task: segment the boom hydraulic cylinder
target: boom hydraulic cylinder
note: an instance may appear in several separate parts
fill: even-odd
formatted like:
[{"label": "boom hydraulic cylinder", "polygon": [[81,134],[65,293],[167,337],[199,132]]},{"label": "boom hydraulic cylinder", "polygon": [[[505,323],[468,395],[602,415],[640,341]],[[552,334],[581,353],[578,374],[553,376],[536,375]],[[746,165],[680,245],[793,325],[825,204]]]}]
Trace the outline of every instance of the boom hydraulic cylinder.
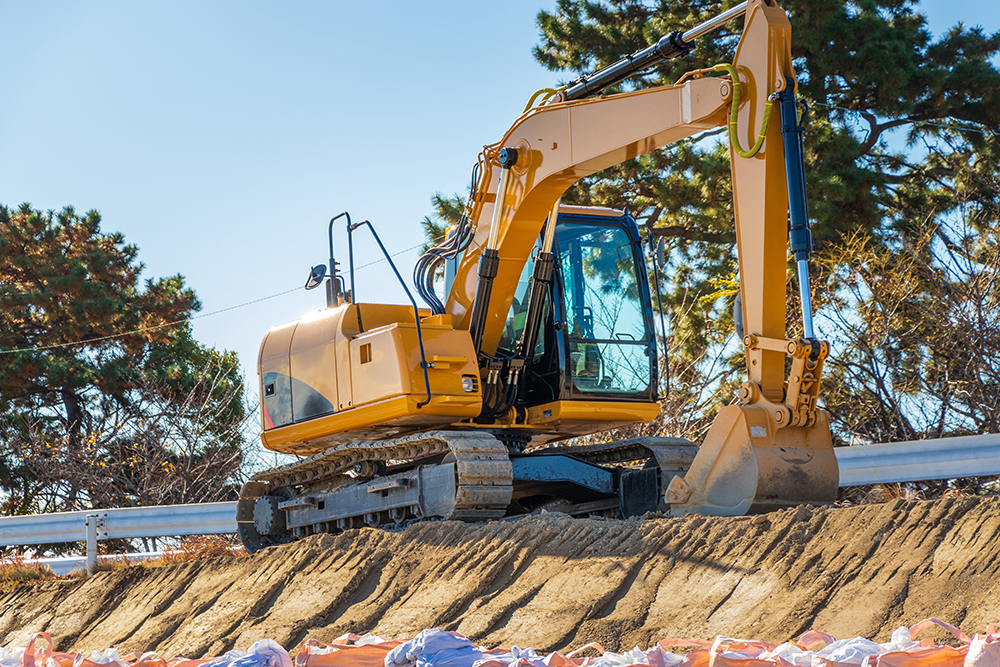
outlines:
[{"label": "boom hydraulic cylinder", "polygon": [[481,352],[483,334],[489,310],[493,281],[496,277],[499,265],[499,254],[497,249],[505,199],[509,183],[510,169],[516,164],[518,157],[518,149],[506,148],[500,151],[499,158],[502,168],[491,227],[487,245],[481,256],[479,265],[477,291],[472,311],[470,331],[475,349]]}]

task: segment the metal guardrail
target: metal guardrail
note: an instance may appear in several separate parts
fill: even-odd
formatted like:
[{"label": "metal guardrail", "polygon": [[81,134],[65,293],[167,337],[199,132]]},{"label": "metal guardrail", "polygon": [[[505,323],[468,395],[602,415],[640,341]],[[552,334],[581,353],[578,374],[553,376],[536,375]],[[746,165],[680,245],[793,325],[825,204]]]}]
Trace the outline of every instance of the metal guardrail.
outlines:
[{"label": "metal guardrail", "polygon": [[83,541],[87,544],[87,571],[92,574],[97,561],[97,541],[103,539],[155,537],[233,533],[237,530],[235,502],[210,503],[65,512],[0,518],[0,546],[14,546]]},{"label": "metal guardrail", "polygon": [[1000,475],[1000,433],[926,440],[836,448],[841,487],[872,484],[922,481],[994,475]]},{"label": "metal guardrail", "polygon": [[[87,566],[90,572],[96,564],[98,540],[107,539],[236,533],[236,502],[213,503],[82,511],[8,517],[0,517],[0,546],[13,546],[86,541],[88,549]],[[1000,433],[907,442],[835,448],[839,468],[841,487],[883,483],[908,482],[992,475],[1000,475]]]},{"label": "metal guardrail", "polygon": [[93,510],[7,517],[0,518],[0,546],[10,546],[85,541],[87,537],[86,520],[89,515],[96,515],[98,539],[107,539],[236,533],[236,502],[218,502],[197,504]]}]

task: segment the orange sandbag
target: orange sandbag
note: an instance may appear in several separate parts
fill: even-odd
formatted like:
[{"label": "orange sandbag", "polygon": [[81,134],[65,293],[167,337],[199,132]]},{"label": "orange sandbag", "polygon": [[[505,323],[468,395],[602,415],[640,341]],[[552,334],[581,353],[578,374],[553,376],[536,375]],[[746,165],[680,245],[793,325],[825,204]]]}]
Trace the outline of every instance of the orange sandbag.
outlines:
[{"label": "orange sandbag", "polygon": [[928,639],[921,641],[922,648],[913,650],[892,652],[868,659],[868,664],[877,667],[963,667],[968,649],[968,645],[971,641],[967,635],[955,626],[935,618],[930,618],[922,621],[909,628],[911,639],[916,640],[919,634],[928,628],[935,626],[945,629],[965,645],[958,648],[947,646],[936,646],[932,640]]},{"label": "orange sandbag", "polygon": [[873,660],[869,658],[869,665],[873,664],[877,667],[963,667],[968,647],[955,648],[948,646],[935,646],[928,648],[922,648],[914,650],[885,653]]},{"label": "orange sandbag", "polygon": [[712,642],[705,640],[690,640],[671,638],[658,640],[657,645],[662,651],[667,651],[669,647],[701,646],[706,648],[693,650],[684,657],[684,661],[677,667],[708,667],[711,657],[711,652]]},{"label": "orange sandbag", "polygon": [[46,667],[48,660],[52,655],[53,647],[50,633],[36,633],[29,641],[25,647],[22,659],[22,663],[23,667],[35,667],[35,661],[36,655],[35,644],[37,637],[41,637],[47,642],[47,648],[43,649],[43,653],[41,659],[41,667]]},{"label": "orange sandbag", "polygon": [[[375,644],[366,644],[359,646],[354,644],[360,637],[356,635],[343,635],[329,644],[313,639],[307,640],[300,650],[295,659],[296,667],[383,667],[385,657],[388,652],[403,642],[394,640]],[[325,651],[317,652],[317,647],[326,647]]]},{"label": "orange sandbag", "polygon": [[546,657],[547,664],[551,667],[578,667],[583,663],[585,659],[576,659],[569,657],[557,652],[555,652]]},{"label": "orange sandbag", "polygon": [[[38,667],[73,667],[79,655],[74,653],[63,653],[54,651],[51,635],[45,631],[34,635],[29,641],[24,650],[22,661],[23,667],[36,667],[36,659]],[[35,646],[38,637],[45,639],[46,645],[40,652],[36,653]]]},{"label": "orange sandbag", "polygon": [[[851,663],[840,662],[826,659],[818,656],[813,656],[812,658],[811,667],[859,667]],[[866,667],[863,664],[862,667]]]},{"label": "orange sandbag", "polygon": [[169,667],[170,663],[154,652],[147,652],[143,653],[133,653],[122,657],[121,660],[131,667]]},{"label": "orange sandbag", "polygon": [[181,657],[169,659],[167,662],[168,667],[197,667],[211,661],[213,659],[189,659]]},{"label": "orange sandbag", "polygon": [[912,639],[916,640],[917,636],[926,629],[932,626],[938,626],[948,631],[960,641],[967,645],[972,641],[966,634],[956,627],[948,623],[935,618],[930,618],[922,621],[909,628],[909,631]]},{"label": "orange sandbag", "polygon": [[712,646],[709,667],[794,667],[788,661],[778,656],[772,656],[766,655],[775,649],[778,645],[756,640],[743,640],[726,638],[719,636]]},{"label": "orange sandbag", "polygon": [[810,630],[803,634],[796,644],[804,650],[811,651],[818,651],[836,641],[832,635],[818,631]]}]

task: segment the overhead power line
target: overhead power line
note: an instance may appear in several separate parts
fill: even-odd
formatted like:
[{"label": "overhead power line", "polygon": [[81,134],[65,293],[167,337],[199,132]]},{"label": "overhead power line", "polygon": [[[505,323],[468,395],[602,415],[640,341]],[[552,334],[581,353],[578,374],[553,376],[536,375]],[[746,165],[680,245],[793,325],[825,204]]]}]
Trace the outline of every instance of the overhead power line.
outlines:
[{"label": "overhead power line", "polygon": [[[962,125],[938,123],[927,121],[913,120],[913,124],[930,126],[962,131],[979,133],[985,135],[1000,136],[1000,132],[991,131],[979,128],[975,128]],[[808,103],[862,116],[862,111],[810,100]]]},{"label": "overhead power line", "polygon": [[[35,346],[0,350],[0,355],[34,352],[91,344],[99,342],[157,330],[180,326],[194,320],[212,316],[234,310],[299,291],[302,287],[296,287],[281,292],[217,310],[174,321],[152,326],[140,328],[126,332],[76,341],[43,346]],[[422,243],[391,254],[392,258],[421,247]],[[384,257],[354,268],[360,270],[387,260]]]}]

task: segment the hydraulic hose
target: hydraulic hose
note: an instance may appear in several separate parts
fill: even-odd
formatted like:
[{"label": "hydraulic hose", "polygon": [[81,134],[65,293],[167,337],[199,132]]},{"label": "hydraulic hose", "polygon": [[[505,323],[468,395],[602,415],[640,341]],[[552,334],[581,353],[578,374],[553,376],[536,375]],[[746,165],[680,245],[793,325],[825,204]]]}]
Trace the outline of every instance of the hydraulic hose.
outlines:
[{"label": "hydraulic hose", "polygon": [[741,145],[738,134],[738,112],[741,95],[741,85],[736,68],[728,63],[721,63],[714,66],[714,70],[727,72],[730,76],[733,88],[729,127],[729,134],[731,143],[738,156],[745,158],[754,157],[761,149],[766,135],[769,123],[773,101],[769,98],[764,107],[761,129],[754,145],[748,150],[744,150]]},{"label": "hydraulic hose", "polygon": [[538,90],[531,96],[522,113],[527,112],[535,103],[538,98],[541,97],[543,102],[563,90],[565,90],[565,86],[561,88],[542,88]]}]

